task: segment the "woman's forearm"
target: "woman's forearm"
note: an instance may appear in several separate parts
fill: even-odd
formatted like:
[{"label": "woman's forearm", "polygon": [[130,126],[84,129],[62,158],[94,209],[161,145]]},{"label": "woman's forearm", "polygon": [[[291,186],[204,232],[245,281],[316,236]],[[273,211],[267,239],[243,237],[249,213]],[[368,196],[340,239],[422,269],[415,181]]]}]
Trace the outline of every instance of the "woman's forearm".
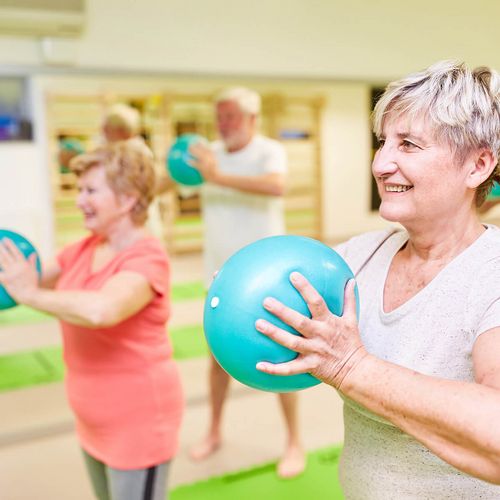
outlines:
[{"label": "woman's forearm", "polygon": [[39,288],[35,292],[24,300],[23,304],[33,308],[55,316],[60,319],[66,322],[90,328],[95,328],[104,326],[108,326],[110,314],[109,308],[103,295],[98,291],[57,291]]},{"label": "woman's forearm", "polygon": [[480,384],[453,381],[426,376],[368,355],[345,377],[340,389],[346,396],[362,405],[369,410],[385,418],[405,432],[411,435],[448,463],[465,472],[490,482],[500,484],[500,435],[498,421],[500,413],[500,391]]}]

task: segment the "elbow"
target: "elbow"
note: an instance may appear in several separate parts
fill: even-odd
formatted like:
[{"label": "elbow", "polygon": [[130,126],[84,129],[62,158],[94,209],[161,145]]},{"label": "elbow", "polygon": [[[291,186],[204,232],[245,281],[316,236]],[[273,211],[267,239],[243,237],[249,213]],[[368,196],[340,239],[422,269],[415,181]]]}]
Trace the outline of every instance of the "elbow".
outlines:
[{"label": "elbow", "polygon": [[98,305],[93,307],[89,312],[87,316],[88,327],[95,329],[102,328],[106,328],[114,326],[120,322],[118,315],[114,311],[112,307],[107,307],[106,303],[101,303]]},{"label": "elbow", "polygon": [[273,196],[280,197],[285,195],[285,187],[284,183],[278,183],[280,184],[276,184],[272,187],[271,192],[270,194]]}]

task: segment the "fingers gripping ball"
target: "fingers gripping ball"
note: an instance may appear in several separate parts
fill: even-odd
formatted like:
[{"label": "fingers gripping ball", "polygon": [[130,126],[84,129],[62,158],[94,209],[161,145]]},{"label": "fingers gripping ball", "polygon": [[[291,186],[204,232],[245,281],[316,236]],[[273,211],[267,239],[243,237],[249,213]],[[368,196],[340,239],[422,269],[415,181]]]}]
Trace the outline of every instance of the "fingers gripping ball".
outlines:
[{"label": "fingers gripping ball", "polygon": [[[12,240],[17,247],[24,255],[27,259],[32,253],[36,253],[36,265],[39,276],[41,273],[41,262],[38,254],[31,242],[21,235],[13,231],[5,229],[0,229],[0,241],[7,239]],[[4,287],[0,284],[0,310],[10,308],[16,306],[17,304],[7,292]]]},{"label": "fingers gripping ball", "polygon": [[294,359],[298,354],[278,344],[255,329],[255,320],[262,318],[294,334],[299,333],[265,310],[262,304],[266,297],[271,296],[306,316],[311,317],[305,302],[291,283],[289,277],[294,270],[304,275],[325,300],[331,312],[340,316],[343,310],[344,287],[354,275],[345,261],[331,248],[313,239],[296,236],[276,236],[260,240],[245,247],[229,258],[215,278],[209,290],[204,311],[204,329],[208,344],[218,363],[232,376],[244,384],[258,389],[275,392],[289,392],[317,385],[320,381],[309,374],[286,376],[271,375],[258,371],[255,367],[258,362],[265,361],[280,363]]},{"label": "fingers gripping ball", "polygon": [[189,151],[190,146],[198,142],[209,144],[203,137],[197,134],[184,134],[179,136],[170,149],[167,158],[167,169],[173,180],[183,185],[194,186],[202,184],[204,180],[200,172],[189,164],[189,161],[193,159]]}]

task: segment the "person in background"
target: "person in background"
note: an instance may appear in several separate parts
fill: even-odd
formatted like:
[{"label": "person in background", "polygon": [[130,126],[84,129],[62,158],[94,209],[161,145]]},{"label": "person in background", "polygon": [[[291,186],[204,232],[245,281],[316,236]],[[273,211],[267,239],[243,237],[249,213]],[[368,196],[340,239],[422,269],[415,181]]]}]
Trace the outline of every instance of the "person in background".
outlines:
[{"label": "person in background", "polygon": [[[121,103],[116,103],[108,108],[105,114],[102,126],[102,132],[106,143],[111,144],[126,141],[129,146],[137,148],[145,154],[154,159],[154,155],[151,149],[140,134],[141,128],[141,116],[139,110],[127,104]],[[164,235],[164,227],[159,196],[172,187],[172,185],[163,173],[164,169],[158,169],[155,164],[156,177],[154,195],[153,199],[149,206],[148,213],[147,228],[161,241],[163,241]]]},{"label": "person in background", "polygon": [[[194,156],[193,165],[199,169],[205,180],[201,194],[204,229],[204,255],[205,283],[208,288],[214,274],[230,256],[244,246],[264,237],[285,233],[283,195],[285,191],[287,164],[285,151],[280,143],[257,133],[261,102],[260,95],[247,88],[236,87],[227,89],[220,93],[215,100],[216,121],[220,138],[211,147],[201,143],[194,144],[189,151]],[[205,459],[218,449],[222,441],[221,432],[223,408],[231,378],[211,356],[209,380],[211,414],[207,434],[200,443],[191,449],[191,457],[195,460]],[[305,468],[305,455],[301,444],[298,427],[298,397],[296,393],[282,393],[279,398],[286,426],[287,440],[284,452],[278,464],[277,472],[280,477],[287,478],[300,474]]]},{"label": "person in background", "polygon": [[263,306],[304,336],[294,336],[261,319],[256,324],[258,331],[300,354],[293,361],[283,364],[258,363],[257,368],[269,374],[285,375],[309,372],[339,391],[344,400],[345,441],[340,464],[340,477],[345,499],[384,500],[500,499],[500,320],[500,228],[479,222],[478,211],[494,184],[500,180],[500,73],[485,67],[472,69],[452,61],[444,61],[390,84],[374,109],[374,130],[380,143],[371,168],[381,197],[380,216],[400,227],[358,236],[336,248],[354,271],[360,297],[359,323],[357,319],[353,279],[346,287],[343,317],[332,315],[323,299],[302,274],[292,272],[291,281],[307,303],[312,317],[305,317],[268,297]]},{"label": "person in background", "polygon": [[123,103],[118,103],[109,107],[105,114],[102,126],[102,131],[104,138],[107,143],[114,143],[122,141],[126,141],[130,144],[140,148],[144,148],[144,152],[153,156],[152,152],[145,142],[143,138],[140,134],[141,128],[141,119],[140,112],[135,108]]},{"label": "person in background", "polygon": [[172,347],[165,329],[170,313],[170,273],[169,262],[160,242],[145,230],[148,206],[153,196],[155,179],[151,156],[126,142],[119,142],[103,146],[92,152],[75,157],[69,165],[78,178],[78,206],[83,213],[85,226],[90,235],[64,248],[54,261],[45,266],[39,283],[33,259],[27,261],[10,240],[0,242],[0,282],[17,302],[58,317],[62,328],[67,396],[76,420],[76,429],[96,497],[100,500],[165,500],[166,479],[170,463],[176,452],[184,403],[179,375],[172,357]]}]

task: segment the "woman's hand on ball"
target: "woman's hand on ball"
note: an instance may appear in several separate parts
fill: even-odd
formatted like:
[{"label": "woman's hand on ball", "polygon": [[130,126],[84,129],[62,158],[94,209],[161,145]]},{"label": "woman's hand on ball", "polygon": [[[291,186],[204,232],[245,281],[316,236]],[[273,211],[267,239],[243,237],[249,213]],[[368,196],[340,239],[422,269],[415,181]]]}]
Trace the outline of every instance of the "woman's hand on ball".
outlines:
[{"label": "woman's hand on ball", "polygon": [[11,239],[6,238],[0,241],[0,282],[4,287],[10,296],[18,303],[25,303],[38,288],[38,274],[36,268],[36,256],[33,252],[27,260]]},{"label": "woman's hand on ball", "polygon": [[193,167],[199,170],[205,181],[211,182],[215,182],[218,176],[219,172],[216,158],[212,150],[206,145],[201,142],[197,142],[190,147],[189,150],[190,154],[195,158],[189,162]]},{"label": "woman's hand on ball", "polygon": [[308,318],[272,298],[267,298],[264,302],[264,307],[270,312],[300,333],[302,337],[288,332],[262,319],[256,322],[257,330],[284,346],[300,354],[294,360],[279,364],[261,362],[257,364],[257,369],[270,374],[281,375],[290,375],[302,373],[310,373],[319,379],[339,389],[346,376],[367,354],[361,341],[358,328],[356,314],[355,281],[350,279],[345,289],[343,315],[339,317],[331,313],[322,297],[301,274],[295,272],[290,275],[291,282],[305,300],[312,317]]}]

